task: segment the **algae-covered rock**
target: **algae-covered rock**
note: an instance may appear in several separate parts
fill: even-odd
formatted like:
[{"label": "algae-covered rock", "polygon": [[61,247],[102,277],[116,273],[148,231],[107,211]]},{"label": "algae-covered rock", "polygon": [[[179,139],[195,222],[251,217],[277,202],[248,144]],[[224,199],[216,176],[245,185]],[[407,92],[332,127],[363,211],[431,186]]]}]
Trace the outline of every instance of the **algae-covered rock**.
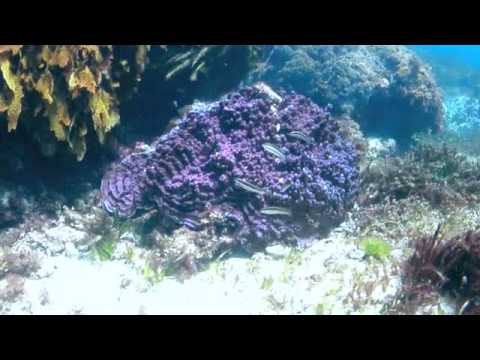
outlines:
[{"label": "algae-covered rock", "polygon": [[404,46],[382,45],[318,45],[316,46],[275,46],[263,66],[253,76],[253,81],[262,80],[286,89],[295,91],[311,98],[321,106],[332,103],[334,115],[348,115],[360,123],[362,130],[368,134],[378,135],[395,138],[399,143],[407,143],[413,133],[430,130],[435,131],[441,130],[443,119],[442,98],[429,67],[424,63],[411,51]]}]

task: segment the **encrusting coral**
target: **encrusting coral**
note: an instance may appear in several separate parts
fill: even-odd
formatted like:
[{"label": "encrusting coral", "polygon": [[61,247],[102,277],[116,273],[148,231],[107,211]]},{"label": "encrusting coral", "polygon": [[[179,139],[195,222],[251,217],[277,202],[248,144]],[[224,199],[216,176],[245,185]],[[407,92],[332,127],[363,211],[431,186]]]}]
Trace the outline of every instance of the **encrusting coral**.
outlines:
[{"label": "encrusting coral", "polygon": [[139,215],[143,209],[157,208],[162,222],[156,225],[164,230],[172,230],[183,226],[195,230],[203,228],[205,219],[216,212],[218,218],[214,226],[219,232],[232,234],[242,243],[255,239],[259,245],[272,239],[288,241],[302,235],[327,231],[342,220],[357,190],[358,170],[358,154],[351,142],[341,132],[337,122],[330,117],[328,109],[320,108],[307,98],[294,94],[277,94],[265,84],[261,83],[229,94],[217,102],[196,104],[190,113],[184,116],[178,126],[143,149],[126,157],[104,176],[101,187],[101,204],[109,213],[125,218]]}]

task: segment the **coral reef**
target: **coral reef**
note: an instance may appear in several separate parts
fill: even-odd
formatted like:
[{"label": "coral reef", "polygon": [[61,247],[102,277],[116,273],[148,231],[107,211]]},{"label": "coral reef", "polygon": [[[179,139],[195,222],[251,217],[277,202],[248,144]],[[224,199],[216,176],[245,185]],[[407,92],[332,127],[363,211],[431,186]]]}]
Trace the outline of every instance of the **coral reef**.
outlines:
[{"label": "coral reef", "polygon": [[157,226],[164,230],[173,230],[182,226],[195,230],[204,228],[205,219],[211,218],[217,233],[230,233],[243,244],[250,242],[262,246],[273,239],[286,241],[314,233],[324,233],[342,220],[357,191],[358,169],[358,155],[352,143],[341,134],[337,121],[331,118],[327,109],[322,109],[303,96],[292,94],[279,95],[261,83],[229,94],[217,102],[207,104],[199,103],[183,118],[178,126],[143,149],[126,157],[104,176],[101,187],[101,205],[110,213],[123,218],[137,216],[147,209],[156,208],[160,214]]},{"label": "coral reef", "polygon": [[263,66],[251,76],[253,81],[262,80],[268,82],[272,85],[294,91],[309,97],[321,106],[330,103],[334,105],[334,115],[348,115],[359,122],[363,131],[368,134],[395,138],[399,144],[408,143],[412,134],[428,130],[437,131],[441,129],[443,120],[442,97],[429,68],[412,52],[403,46],[381,45],[374,46],[350,45],[319,45],[317,46],[274,46]]},{"label": "coral reef", "polygon": [[[47,218],[38,212],[27,211],[24,223],[0,232],[0,247],[9,248],[8,254],[22,254],[23,250],[37,251],[41,257],[41,269],[30,276],[11,272],[0,279],[0,314],[41,313],[70,313],[72,308],[85,313],[136,313],[141,305],[144,313],[195,313],[238,312],[296,314],[320,313],[329,314],[359,314],[412,313],[414,306],[395,306],[390,303],[401,287],[402,263],[413,254],[409,240],[431,235],[442,222],[441,238],[453,238],[469,229],[480,231],[480,208],[475,200],[466,206],[445,207],[441,204],[434,207],[423,198],[412,196],[394,201],[384,200],[353,208],[346,215],[346,220],[320,241],[315,241],[306,249],[296,249],[286,244],[274,242],[261,251],[247,257],[226,245],[236,243],[232,236],[217,234],[213,226],[194,231],[184,226],[169,233],[157,226],[165,215],[154,209],[136,218],[117,221],[102,210],[94,207],[97,189],[87,196],[83,195],[67,207],[64,199],[58,199],[50,192],[42,197],[44,204],[53,209]],[[436,289],[420,304],[416,313],[433,314],[459,312],[464,305],[463,313],[474,313],[475,301],[457,301],[456,308],[451,305],[449,297],[442,297]],[[366,258],[366,250],[374,257],[378,246],[371,253],[362,240],[382,239],[391,254],[381,262]],[[388,142],[369,141],[368,158],[379,156],[378,163],[382,164],[394,145]],[[210,224],[222,219],[221,209],[204,214]],[[207,298],[203,297],[205,286],[214,288]],[[194,303],[177,299],[196,298]],[[210,307],[212,296],[216,298],[214,307]],[[342,132],[339,126],[338,130],[342,137],[351,131]],[[91,302],[93,288],[96,301]],[[142,151],[139,146],[134,152]]]}]

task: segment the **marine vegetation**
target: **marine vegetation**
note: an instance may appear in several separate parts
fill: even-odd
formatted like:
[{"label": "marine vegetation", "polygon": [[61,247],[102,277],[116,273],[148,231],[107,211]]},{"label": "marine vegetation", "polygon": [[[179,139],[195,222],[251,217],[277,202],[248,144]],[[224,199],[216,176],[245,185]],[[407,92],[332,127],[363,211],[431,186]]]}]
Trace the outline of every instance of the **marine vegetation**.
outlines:
[{"label": "marine vegetation", "polygon": [[398,155],[387,155],[382,159],[378,159],[370,164],[362,173],[361,188],[362,197],[358,201],[363,205],[378,203],[385,200],[395,201],[411,197],[417,197],[427,200],[433,207],[466,204],[477,202],[480,195],[480,166],[475,159],[471,159],[452,144],[440,141],[429,141],[425,140],[417,141],[416,146],[406,153]]},{"label": "marine vegetation", "polygon": [[336,116],[348,116],[359,122],[363,132],[370,135],[392,137],[401,145],[409,143],[413,134],[429,130],[436,132],[442,128],[443,119],[442,96],[428,65],[405,46],[379,45],[317,45],[299,46],[281,45],[273,47],[264,63],[252,76],[253,81],[265,81],[273,86],[295,91],[309,97],[321,106],[331,103],[334,107],[332,112]]},{"label": "marine vegetation", "polygon": [[385,241],[379,238],[373,237],[367,237],[362,239],[360,243],[360,247],[365,253],[366,257],[372,257],[378,260],[383,261],[390,256],[391,250],[391,246]]},{"label": "marine vegetation", "polygon": [[433,236],[425,236],[416,241],[413,255],[405,262],[403,273],[403,287],[397,300],[399,308],[403,307],[404,311],[412,313],[422,304],[432,299],[436,292],[444,295],[448,295],[456,300],[458,314],[472,314],[480,312],[480,233],[469,231],[463,234],[447,239],[443,238],[440,225]]},{"label": "marine vegetation", "polygon": [[178,126],[143,149],[124,158],[104,176],[101,186],[101,204],[107,212],[121,218],[128,218],[141,215],[145,210],[154,208],[159,212],[157,227],[167,232],[183,226],[194,231],[211,225],[217,233],[231,234],[241,244],[252,242],[260,246],[271,240],[293,241],[304,235],[324,233],[340,223],[357,193],[358,177],[358,155],[352,143],[340,132],[338,122],[331,118],[328,109],[322,109],[307,98],[296,94],[277,94],[263,83],[228,94],[217,102],[196,104],[192,110],[182,118]]},{"label": "marine vegetation", "polygon": [[[225,46],[155,46],[145,45],[127,46],[99,45],[0,45],[0,124],[5,119],[5,128],[9,133],[24,130],[29,134],[28,138],[36,142],[44,156],[52,156],[59,150],[58,142],[62,143],[80,162],[86,154],[88,143],[103,145],[108,133],[120,123],[120,104],[127,103],[138,91],[146,69],[160,69],[165,81],[159,82],[164,88],[163,93],[173,92],[177,95],[183,92],[185,96],[192,97],[192,92],[187,87],[184,79],[183,88],[179,85],[180,79],[187,78],[189,87],[207,83],[205,77],[210,77],[210,89],[214,88],[213,83],[223,81],[212,76],[221,72],[217,67],[225,67],[228,59],[237,58],[236,66],[244,60],[244,65],[228,77],[228,84],[222,83],[222,87],[239,84],[240,78],[248,69],[255,47],[241,46],[237,48]],[[176,99],[165,96],[164,104]]]},{"label": "marine vegetation", "polygon": [[[113,46],[109,45],[2,45],[0,49],[0,67],[2,76],[0,80],[0,111],[6,114],[8,132],[15,131],[22,123],[33,132],[38,139],[54,137],[58,141],[65,142],[80,161],[86,153],[86,137],[89,129],[94,130],[100,143],[104,142],[106,133],[119,123],[118,104],[118,90],[125,77],[131,76],[128,70],[116,71],[127,61],[115,56]],[[138,56],[136,64],[130,64],[132,74],[135,66],[138,77],[147,57]],[[139,54],[148,50],[147,46],[132,46],[128,49]],[[30,121],[36,117],[44,118],[49,121]]]}]

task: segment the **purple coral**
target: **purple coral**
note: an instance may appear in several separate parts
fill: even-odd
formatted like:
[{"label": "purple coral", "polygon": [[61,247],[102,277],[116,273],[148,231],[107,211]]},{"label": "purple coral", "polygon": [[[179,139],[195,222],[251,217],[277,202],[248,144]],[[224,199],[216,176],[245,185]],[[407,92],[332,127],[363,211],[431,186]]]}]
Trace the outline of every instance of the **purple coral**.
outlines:
[{"label": "purple coral", "polygon": [[[162,215],[162,226],[200,228],[200,220],[205,214],[214,210],[222,215],[222,221],[215,229],[232,233],[239,241],[252,240],[260,241],[297,239],[301,236],[330,229],[341,221],[357,189],[358,177],[358,156],[350,142],[341,136],[336,121],[330,118],[329,109],[322,109],[307,98],[293,93],[280,96],[262,84],[231,93],[219,101],[205,106],[194,107],[173,130],[158,139],[143,151],[129,155],[104,176],[101,188],[101,204],[109,213],[125,218],[134,216],[142,209],[156,207]],[[265,150],[267,143],[285,155],[279,157]],[[239,181],[258,189],[249,191],[238,185]],[[288,209],[290,215],[278,213],[278,209]],[[274,206],[277,211],[264,211]]]}]

